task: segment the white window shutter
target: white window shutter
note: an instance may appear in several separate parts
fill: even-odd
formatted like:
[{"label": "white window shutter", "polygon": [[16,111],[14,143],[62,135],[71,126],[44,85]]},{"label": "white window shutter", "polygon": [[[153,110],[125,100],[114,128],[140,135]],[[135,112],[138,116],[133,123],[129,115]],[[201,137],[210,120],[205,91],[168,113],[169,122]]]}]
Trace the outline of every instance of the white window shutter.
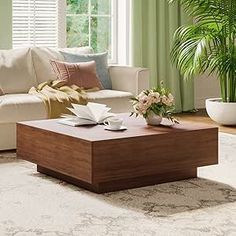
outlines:
[{"label": "white window shutter", "polygon": [[13,0],[13,48],[23,47],[28,46],[37,46],[58,47],[58,17],[57,0]]}]

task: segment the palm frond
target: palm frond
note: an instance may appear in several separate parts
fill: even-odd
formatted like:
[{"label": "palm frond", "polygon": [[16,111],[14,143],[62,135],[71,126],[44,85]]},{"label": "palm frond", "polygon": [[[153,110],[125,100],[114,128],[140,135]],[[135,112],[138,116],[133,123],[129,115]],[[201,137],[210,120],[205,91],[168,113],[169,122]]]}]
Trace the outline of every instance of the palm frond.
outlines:
[{"label": "palm frond", "polygon": [[236,101],[236,32],[236,0],[168,0],[170,3],[177,2],[181,4],[188,15],[194,18],[194,24],[186,26],[181,26],[176,32],[174,36],[174,41],[171,53],[171,58],[185,78],[189,78],[201,73],[205,73],[207,70],[210,74],[215,72],[220,78],[222,89],[222,97],[224,101]]}]

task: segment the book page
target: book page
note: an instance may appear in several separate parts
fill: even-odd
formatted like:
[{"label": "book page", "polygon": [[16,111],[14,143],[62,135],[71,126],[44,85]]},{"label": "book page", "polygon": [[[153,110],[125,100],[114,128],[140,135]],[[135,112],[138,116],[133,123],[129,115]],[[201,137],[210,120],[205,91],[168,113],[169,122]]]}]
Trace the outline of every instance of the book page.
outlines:
[{"label": "book page", "polygon": [[[73,108],[66,108],[69,110],[77,117],[81,119],[83,119],[90,120],[96,123],[103,123],[106,118],[114,116],[116,115],[108,112],[112,109],[103,104],[95,103],[90,102],[86,105],[72,104]],[[67,118],[71,118],[71,115],[68,115]],[[65,115],[64,116],[65,118]]]},{"label": "book page", "polygon": [[89,108],[88,110],[88,107],[84,105],[72,104],[73,108],[68,108],[70,111],[78,117],[88,119],[94,120],[94,117],[90,110]]},{"label": "book page", "polygon": [[75,118],[66,118],[58,120],[58,123],[67,125],[76,127],[77,126],[89,125],[93,125],[97,124],[97,123],[91,120],[82,119],[77,117]]},{"label": "book page", "polygon": [[102,104],[94,103],[89,102],[87,105],[87,106],[92,114],[94,118],[94,119],[98,124],[101,117],[104,113],[105,112],[108,110],[110,110],[110,108],[107,108],[106,105]]},{"label": "book page", "polygon": [[104,114],[100,119],[98,123],[100,124],[105,123],[103,122],[107,120],[106,119],[111,117],[115,117],[115,114],[114,113],[110,113],[108,112]]}]

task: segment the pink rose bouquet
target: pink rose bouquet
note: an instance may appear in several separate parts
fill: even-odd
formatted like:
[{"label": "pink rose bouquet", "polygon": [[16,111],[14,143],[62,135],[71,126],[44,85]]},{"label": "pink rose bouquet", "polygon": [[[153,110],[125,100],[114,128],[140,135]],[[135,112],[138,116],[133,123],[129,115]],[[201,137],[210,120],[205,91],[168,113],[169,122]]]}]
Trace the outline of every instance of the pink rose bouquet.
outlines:
[{"label": "pink rose bouquet", "polygon": [[132,99],[132,103],[134,110],[131,114],[131,116],[134,115],[138,116],[139,115],[143,116],[145,118],[152,114],[158,115],[158,116],[167,118],[168,119],[174,123],[178,123],[178,122],[172,115],[175,109],[175,101],[174,96],[163,86],[163,82],[159,87],[148,90],[142,91],[137,97],[133,97]]}]

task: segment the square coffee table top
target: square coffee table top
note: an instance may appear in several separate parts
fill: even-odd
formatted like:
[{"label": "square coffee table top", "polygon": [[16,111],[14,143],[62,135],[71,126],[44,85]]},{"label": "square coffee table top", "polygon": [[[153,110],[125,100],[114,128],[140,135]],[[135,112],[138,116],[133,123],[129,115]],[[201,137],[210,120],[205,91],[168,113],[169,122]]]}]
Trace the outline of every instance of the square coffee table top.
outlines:
[{"label": "square coffee table top", "polygon": [[17,123],[17,125],[22,125],[27,126],[34,129],[40,129],[45,131],[50,132],[61,134],[80,139],[90,142],[103,141],[107,140],[128,138],[167,134],[168,133],[173,134],[177,132],[189,132],[199,130],[205,130],[214,129],[218,130],[218,128],[214,126],[199,123],[181,122],[181,119],[179,124],[170,125],[168,121],[164,120],[163,125],[157,126],[148,126],[145,121],[143,117],[134,118],[136,117],[129,117],[129,113],[116,114],[117,116],[124,119],[124,124],[127,128],[127,130],[121,131],[109,131],[104,129],[104,125],[86,126],[73,127],[61,124],[57,122],[57,119],[41,120],[21,122]]}]

